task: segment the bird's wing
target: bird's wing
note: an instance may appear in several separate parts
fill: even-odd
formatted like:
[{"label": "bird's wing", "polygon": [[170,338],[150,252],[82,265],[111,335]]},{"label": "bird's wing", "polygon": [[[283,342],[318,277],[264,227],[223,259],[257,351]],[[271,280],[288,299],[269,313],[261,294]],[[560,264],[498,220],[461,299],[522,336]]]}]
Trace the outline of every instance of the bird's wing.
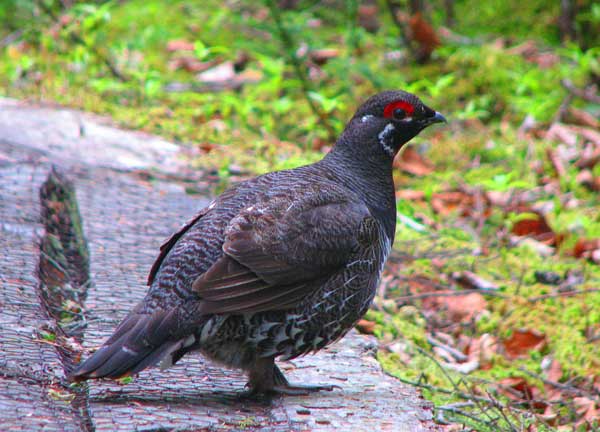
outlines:
[{"label": "bird's wing", "polygon": [[342,197],[321,194],[296,201],[283,200],[250,206],[238,214],[230,223],[226,231],[223,247],[224,254],[204,273],[195,280],[192,287],[202,301],[201,313],[239,313],[291,309],[335,273],[345,266],[364,244],[372,241],[361,234],[365,225],[372,227],[374,221],[365,205],[359,202],[352,202]]},{"label": "bird's wing", "polygon": [[193,218],[188,221],[176,232],[167,239],[160,247],[160,251],[159,255],[152,265],[147,281],[147,285],[151,285],[153,282],[159,270],[162,263],[172,248],[185,233],[200,219],[209,212],[211,206],[207,206],[199,211]]}]

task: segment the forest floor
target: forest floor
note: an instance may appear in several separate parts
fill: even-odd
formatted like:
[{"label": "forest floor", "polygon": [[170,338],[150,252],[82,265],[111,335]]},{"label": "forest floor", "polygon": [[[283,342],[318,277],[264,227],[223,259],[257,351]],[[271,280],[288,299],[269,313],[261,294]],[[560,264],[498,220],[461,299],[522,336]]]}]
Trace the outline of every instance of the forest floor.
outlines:
[{"label": "forest floor", "polygon": [[[551,29],[557,12],[540,1],[520,3],[520,15],[510,16],[511,0],[500,8],[485,5],[470,11],[468,1],[456,5],[457,21],[451,31],[439,25],[440,17],[432,14],[440,43],[427,63],[416,65],[403,45],[398,27],[382,7],[370,16],[353,1],[340,11],[312,4],[288,12],[268,7],[273,3],[230,2],[226,6],[210,1],[200,6],[183,1],[170,2],[135,0],[98,5],[81,3],[66,11],[40,8],[34,22],[0,36],[0,95],[38,102],[62,105],[111,116],[118,125],[156,134],[189,146],[192,166],[213,178],[210,187],[215,194],[233,182],[271,170],[290,168],[320,159],[360,102],[381,89],[398,88],[413,92],[449,119],[448,126],[432,128],[414,141],[395,161],[398,208],[396,240],[375,304],[358,329],[377,335],[381,344],[379,359],[389,374],[421,388],[437,409],[437,420],[449,430],[591,430],[598,427],[600,414],[600,97],[596,86],[600,70],[600,48],[582,49],[574,45],[561,46]],[[189,188],[188,193],[204,192],[204,185]],[[420,47],[436,44],[425,38]]]}]

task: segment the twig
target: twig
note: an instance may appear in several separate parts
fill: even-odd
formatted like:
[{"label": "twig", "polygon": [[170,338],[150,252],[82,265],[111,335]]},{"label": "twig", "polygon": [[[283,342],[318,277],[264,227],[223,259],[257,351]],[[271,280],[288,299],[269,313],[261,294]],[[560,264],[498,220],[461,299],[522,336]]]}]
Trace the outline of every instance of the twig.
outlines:
[{"label": "twig", "polygon": [[519,367],[518,369],[523,372],[530,376],[539,380],[548,385],[564,391],[579,396],[583,396],[591,398],[595,398],[598,396],[591,393],[573,386],[546,379],[540,375],[528,370],[523,367]]},{"label": "twig", "polygon": [[274,21],[282,43],[284,51],[294,69],[295,73],[301,84],[303,94],[311,110],[319,119],[321,123],[326,130],[330,140],[335,139],[336,133],[332,126],[330,125],[326,114],[322,111],[309,94],[312,91],[307,74],[297,56],[294,52],[294,44],[291,36],[285,27],[280,13],[278,5],[276,5],[274,0],[265,0]]},{"label": "twig", "polygon": [[456,415],[468,418],[476,422],[481,423],[485,425],[492,430],[497,430],[497,424],[495,418],[491,421],[484,420],[477,417],[476,416],[465,411],[451,406],[445,406],[441,407],[436,407],[436,409],[443,411],[449,412]]},{"label": "twig", "polygon": [[453,272],[451,275],[452,279],[458,283],[464,286],[465,285],[470,286],[477,290],[482,291],[495,291],[499,289],[497,285],[470,271],[463,271],[461,272]]},{"label": "twig", "polygon": [[[459,383],[458,385],[452,378],[446,370],[435,357],[428,352],[417,345],[413,344],[414,349],[431,360],[436,365],[452,386],[456,394],[461,392],[459,384],[466,386],[468,384],[461,378],[458,379]],[[477,407],[483,415],[487,416],[489,420],[493,423],[495,420],[491,418],[485,409],[477,398],[476,395],[472,394],[473,397],[466,399],[473,401],[477,406]],[[394,322],[390,322],[398,334],[401,333],[397,326]],[[509,422],[512,431],[516,432],[516,428]]]},{"label": "twig", "polygon": [[468,356],[454,348],[441,342],[430,335],[428,335],[427,340],[431,345],[442,349],[447,352],[455,359],[461,362],[464,362],[468,360]]},{"label": "twig", "polygon": [[486,390],[486,393],[489,399],[493,402],[493,406],[500,412],[500,414],[508,425],[516,432],[516,429],[508,417],[504,412],[505,407],[489,392],[491,391]]},{"label": "twig", "polygon": [[488,295],[494,297],[503,298],[507,298],[507,296],[496,292],[484,290],[476,289],[467,289],[465,290],[456,291],[450,292],[429,292],[410,295],[395,298],[396,303],[401,304],[413,300],[426,298],[439,297],[447,297],[460,296],[469,294],[474,293],[479,293],[484,295]]},{"label": "twig", "polygon": [[416,53],[412,44],[408,36],[406,27],[397,16],[395,5],[393,4],[392,0],[386,0],[386,4],[388,8],[389,12],[394,23],[400,32],[400,36],[403,42],[404,46],[408,49],[410,53],[412,58],[416,58]]},{"label": "twig", "polygon": [[[108,56],[99,51],[97,47],[88,45],[84,39],[80,35],[80,34],[73,30],[69,32],[69,36],[74,43],[81,45],[87,49],[105,65],[113,76],[123,82],[125,82],[129,80],[116,66]],[[42,0],[38,0],[36,3],[40,9],[50,17],[53,21],[58,23],[60,21],[52,9]]]},{"label": "twig", "polygon": [[442,410],[449,410],[459,408],[470,407],[474,406],[474,402],[470,401],[465,401],[467,402],[458,402],[441,406],[436,407],[437,409]]},{"label": "twig", "polygon": [[569,297],[581,294],[585,294],[595,292],[599,292],[600,288],[593,288],[585,290],[577,290],[561,292],[554,293],[537,296],[528,298],[528,301],[533,303],[538,301],[547,299],[551,298],[564,297]]}]

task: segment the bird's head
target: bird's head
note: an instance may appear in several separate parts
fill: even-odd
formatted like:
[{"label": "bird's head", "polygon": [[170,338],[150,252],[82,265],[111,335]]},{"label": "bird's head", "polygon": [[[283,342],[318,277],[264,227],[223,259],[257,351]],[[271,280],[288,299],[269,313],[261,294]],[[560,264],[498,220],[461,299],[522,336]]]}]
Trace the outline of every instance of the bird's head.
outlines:
[{"label": "bird's head", "polygon": [[427,127],[435,123],[446,122],[444,116],[424,104],[415,95],[402,91],[385,91],[371,97],[358,109],[346,128],[342,137],[346,143],[350,142],[352,146],[368,147],[367,151],[371,154],[381,154],[393,159],[402,146]]}]

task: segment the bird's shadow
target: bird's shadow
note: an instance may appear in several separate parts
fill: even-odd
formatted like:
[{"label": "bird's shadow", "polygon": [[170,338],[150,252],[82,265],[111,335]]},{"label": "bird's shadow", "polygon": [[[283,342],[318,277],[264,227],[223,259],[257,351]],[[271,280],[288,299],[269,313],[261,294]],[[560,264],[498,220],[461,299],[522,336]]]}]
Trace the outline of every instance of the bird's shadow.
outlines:
[{"label": "bird's shadow", "polygon": [[88,399],[90,403],[110,404],[125,404],[138,403],[146,405],[177,405],[220,406],[237,407],[238,409],[262,407],[270,407],[282,397],[278,395],[260,394],[255,394],[245,391],[223,390],[212,390],[202,391],[192,394],[188,391],[181,395],[174,394],[173,390],[145,390],[133,392],[129,391],[122,391],[106,390],[101,393],[94,395],[90,395]]}]

